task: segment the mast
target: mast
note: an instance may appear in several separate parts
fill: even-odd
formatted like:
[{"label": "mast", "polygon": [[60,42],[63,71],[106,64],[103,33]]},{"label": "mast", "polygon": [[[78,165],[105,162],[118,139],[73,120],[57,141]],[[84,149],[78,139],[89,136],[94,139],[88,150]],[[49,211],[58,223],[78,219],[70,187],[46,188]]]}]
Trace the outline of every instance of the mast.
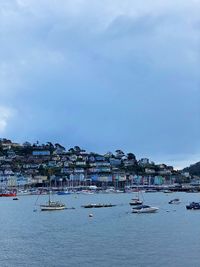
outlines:
[{"label": "mast", "polygon": [[50,177],[50,182],[49,195],[49,206],[51,201],[51,195],[50,197],[51,193],[51,175]]},{"label": "mast", "polygon": [[51,201],[50,198],[51,191],[49,189],[49,206]]}]

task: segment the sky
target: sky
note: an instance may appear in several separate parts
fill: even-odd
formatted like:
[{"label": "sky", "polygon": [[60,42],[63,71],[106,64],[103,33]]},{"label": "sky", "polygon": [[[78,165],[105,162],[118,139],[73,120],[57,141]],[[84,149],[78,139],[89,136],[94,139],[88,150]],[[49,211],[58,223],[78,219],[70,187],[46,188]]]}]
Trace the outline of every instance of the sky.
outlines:
[{"label": "sky", "polygon": [[26,141],[44,143],[48,141],[59,142],[68,148],[78,145],[86,150],[104,153],[121,149],[125,152],[133,152],[137,158],[146,157],[158,163],[163,162],[181,168],[200,160],[200,32],[200,0],[58,0],[0,0],[0,136],[22,143]]}]

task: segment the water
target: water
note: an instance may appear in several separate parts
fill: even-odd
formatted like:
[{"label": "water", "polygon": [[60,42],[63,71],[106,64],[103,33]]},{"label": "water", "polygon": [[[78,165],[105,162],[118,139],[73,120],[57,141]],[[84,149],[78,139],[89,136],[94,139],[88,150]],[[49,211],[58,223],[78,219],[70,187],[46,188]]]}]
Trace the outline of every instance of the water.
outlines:
[{"label": "water", "polygon": [[[74,207],[77,209],[51,212],[33,212],[35,202],[38,196],[29,196],[19,197],[19,201],[13,201],[12,198],[0,198],[0,249],[0,266],[6,267],[41,266],[55,267],[74,266],[94,266],[98,267],[113,266],[137,266],[141,267],[146,266],[177,266],[199,266],[200,258],[199,250],[200,246],[200,211],[190,211],[186,210],[185,205],[192,201],[200,201],[200,194],[196,193],[174,193],[170,194],[158,193],[148,193],[144,194],[146,204],[150,204],[160,208],[158,213],[152,214],[130,214],[131,208],[128,204],[134,194],[112,194],[78,195],[56,196],[56,200],[58,199],[64,202],[70,207]],[[90,209],[84,209],[79,206],[90,203],[101,203],[99,202],[118,204],[118,206],[112,208]],[[177,205],[169,205],[168,200],[178,197],[182,200],[181,204]],[[38,202],[43,203],[47,200],[47,196],[41,196]],[[89,213],[93,213],[93,217],[89,218]]]}]

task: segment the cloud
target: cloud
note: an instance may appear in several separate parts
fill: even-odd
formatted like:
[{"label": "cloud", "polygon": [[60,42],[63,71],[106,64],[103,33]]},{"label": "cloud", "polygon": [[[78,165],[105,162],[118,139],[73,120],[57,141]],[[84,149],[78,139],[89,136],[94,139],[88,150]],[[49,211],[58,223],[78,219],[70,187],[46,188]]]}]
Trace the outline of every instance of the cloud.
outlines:
[{"label": "cloud", "polygon": [[8,125],[9,120],[14,116],[15,112],[13,109],[7,107],[1,106],[0,107],[0,134],[4,134],[6,131],[6,129]]},{"label": "cloud", "polygon": [[[198,154],[200,149],[199,136],[199,101],[200,95],[199,86],[200,78],[199,29],[200,21],[199,17],[200,1],[172,0],[160,1],[126,0],[122,1],[116,0],[63,0],[59,1],[49,0],[34,1],[30,0],[3,0],[0,7],[0,39],[1,43],[0,60],[0,105],[17,111],[18,116],[9,117],[1,119],[1,127],[10,137],[23,141],[28,138],[33,140],[46,139],[58,140],[69,146],[78,144],[92,150],[103,152],[120,148],[134,152],[140,156],[148,156],[165,159],[167,154],[178,160],[178,156]],[[8,120],[13,122],[6,126]]]}]

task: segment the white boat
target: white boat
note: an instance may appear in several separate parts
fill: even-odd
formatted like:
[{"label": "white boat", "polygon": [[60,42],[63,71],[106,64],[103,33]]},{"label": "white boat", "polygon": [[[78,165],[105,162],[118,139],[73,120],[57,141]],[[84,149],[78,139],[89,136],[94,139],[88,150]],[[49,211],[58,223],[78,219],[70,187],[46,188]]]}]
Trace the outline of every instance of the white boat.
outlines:
[{"label": "white boat", "polygon": [[58,210],[62,210],[66,209],[65,204],[64,204],[59,201],[51,201],[51,192],[49,192],[49,201],[45,204],[40,205],[41,211],[51,211]]},{"label": "white boat", "polygon": [[158,211],[159,209],[159,208],[146,205],[141,205],[139,206],[138,206],[132,209],[132,213],[154,213]]},{"label": "white boat", "polygon": [[168,194],[169,193],[173,193],[173,191],[169,190],[165,190],[162,192]]},{"label": "white boat", "polygon": [[94,193],[94,192],[87,190],[83,190],[79,192],[82,194],[91,195],[95,194]]}]

